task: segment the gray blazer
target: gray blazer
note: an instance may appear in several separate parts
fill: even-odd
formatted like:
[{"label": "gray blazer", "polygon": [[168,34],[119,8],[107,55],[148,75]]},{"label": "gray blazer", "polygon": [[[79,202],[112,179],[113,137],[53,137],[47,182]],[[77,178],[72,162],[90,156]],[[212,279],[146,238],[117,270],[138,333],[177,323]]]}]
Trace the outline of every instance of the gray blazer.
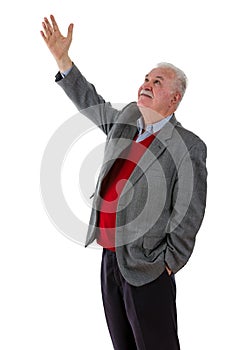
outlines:
[{"label": "gray blazer", "polygon": [[[206,201],[207,179],[206,160],[206,145],[199,137],[182,127],[173,114],[170,121],[163,127],[137,164],[121,194],[118,203],[116,219],[116,252],[118,264],[122,274],[129,283],[135,286],[140,286],[155,280],[164,270],[166,264],[175,273],[185,265],[190,257],[194,247],[196,235],[203,220]],[[136,121],[141,115],[136,103],[131,103],[119,111],[97,94],[95,87],[86,80],[75,65],[69,73],[63,80],[59,72],[56,77],[57,82],[80,111],[103,130],[106,135],[106,143],[103,163],[93,199],[93,206],[86,241],[86,247],[95,240],[98,233],[98,213],[101,199],[99,195],[102,181],[112,165],[122,152],[132,141],[137,131]]]}]

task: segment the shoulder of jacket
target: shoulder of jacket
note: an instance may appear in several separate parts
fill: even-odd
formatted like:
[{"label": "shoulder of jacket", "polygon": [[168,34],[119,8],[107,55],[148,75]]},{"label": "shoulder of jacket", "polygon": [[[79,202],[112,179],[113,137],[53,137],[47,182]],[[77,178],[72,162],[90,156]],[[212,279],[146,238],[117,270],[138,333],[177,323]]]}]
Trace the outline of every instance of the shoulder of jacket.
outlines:
[{"label": "shoulder of jacket", "polygon": [[125,112],[123,111],[128,110],[136,111],[140,113],[139,109],[136,102],[131,102],[127,104],[122,108],[121,112]]},{"label": "shoulder of jacket", "polygon": [[196,144],[202,144],[206,147],[205,143],[198,135],[182,126],[180,122],[177,122],[175,126],[176,131],[177,131],[183,140],[189,147],[189,148]]},{"label": "shoulder of jacket", "polygon": [[126,123],[135,124],[135,122],[141,115],[141,113],[138,107],[136,102],[132,102],[130,103],[129,103],[125,106],[119,111],[119,118],[118,120]]}]

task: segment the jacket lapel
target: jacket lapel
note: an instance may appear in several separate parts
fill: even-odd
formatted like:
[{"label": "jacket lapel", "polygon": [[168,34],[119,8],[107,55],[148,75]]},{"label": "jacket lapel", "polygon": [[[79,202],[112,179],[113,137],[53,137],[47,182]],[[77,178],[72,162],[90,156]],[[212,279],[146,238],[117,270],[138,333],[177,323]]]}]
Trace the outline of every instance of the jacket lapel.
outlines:
[{"label": "jacket lapel", "polygon": [[[157,135],[154,141],[153,141],[143,155],[138,163],[138,167],[135,168],[130,177],[123,190],[122,194],[127,192],[143,175],[147,170],[154,162],[158,160],[158,159],[166,149],[168,146],[170,138],[171,139],[174,128],[178,123],[174,115],[169,122],[165,124],[165,125],[160,131]],[[141,171],[138,170],[140,167]]]},{"label": "jacket lapel", "polygon": [[[140,112],[138,112],[138,108],[135,109],[137,110],[131,109],[131,115],[126,117],[123,111],[121,121],[128,120],[127,124],[123,123],[118,126],[114,137],[109,139],[108,144],[104,158],[104,164],[103,164],[99,178],[99,184],[110,169],[115,161],[120,155],[124,149],[130,145],[135,136],[137,132],[137,124],[136,122],[140,115]],[[123,190],[122,194],[126,192],[140,179],[143,174],[160,156],[164,152],[167,147],[169,140],[172,136],[175,125],[179,124],[176,119],[174,114],[169,122],[162,128],[154,140],[143,155],[138,163],[138,166],[134,170],[131,175]],[[138,167],[142,170],[138,171]]]},{"label": "jacket lapel", "polygon": [[100,178],[101,179],[106,175],[115,161],[120,155],[126,147],[127,148],[131,143],[137,132],[137,120],[141,115],[140,111],[135,103],[131,103],[121,114],[117,122],[114,126],[114,135],[109,138],[108,144],[106,148],[106,152],[104,158],[104,163],[101,171]]}]

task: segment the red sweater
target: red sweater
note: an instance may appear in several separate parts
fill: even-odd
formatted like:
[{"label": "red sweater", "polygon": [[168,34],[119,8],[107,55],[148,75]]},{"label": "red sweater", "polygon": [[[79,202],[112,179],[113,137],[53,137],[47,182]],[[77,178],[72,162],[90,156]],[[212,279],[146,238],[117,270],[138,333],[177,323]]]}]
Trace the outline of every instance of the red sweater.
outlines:
[{"label": "red sweater", "polygon": [[97,239],[98,244],[110,250],[115,251],[115,239],[116,217],[116,212],[119,198],[124,187],[131,174],[142,156],[155,137],[154,134],[144,140],[138,143],[134,141],[123,151],[119,157],[115,162],[103,180],[101,188],[100,194],[102,198],[101,206],[99,216],[99,223],[100,233]]}]

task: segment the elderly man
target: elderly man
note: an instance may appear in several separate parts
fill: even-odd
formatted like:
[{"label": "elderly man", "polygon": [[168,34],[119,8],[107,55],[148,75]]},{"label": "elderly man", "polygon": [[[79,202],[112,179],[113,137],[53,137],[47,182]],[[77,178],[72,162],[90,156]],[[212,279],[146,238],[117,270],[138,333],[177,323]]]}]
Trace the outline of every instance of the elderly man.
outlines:
[{"label": "elderly man", "polygon": [[68,52],[72,40],[73,24],[69,25],[67,37],[63,37],[53,16],[44,19],[41,35],[55,59],[60,69],[55,79],[79,110],[101,128],[107,137],[104,159],[93,200],[93,205],[86,242],[86,247],[95,240],[103,249],[101,273],[101,285],[105,314],[114,349],[121,350],[176,350],[180,349],[177,331],[175,274],[186,264],[192,253],[196,236],[204,216],[206,196],[206,146],[200,138],[184,128],[177,121],[174,114],[185,92],[186,86],[186,76],[179,68],[167,63],[162,63],[148,73],[138,92],[138,101],[129,104],[120,111],[115,109],[97,93],[94,86],[87,81],[69,57]]}]

